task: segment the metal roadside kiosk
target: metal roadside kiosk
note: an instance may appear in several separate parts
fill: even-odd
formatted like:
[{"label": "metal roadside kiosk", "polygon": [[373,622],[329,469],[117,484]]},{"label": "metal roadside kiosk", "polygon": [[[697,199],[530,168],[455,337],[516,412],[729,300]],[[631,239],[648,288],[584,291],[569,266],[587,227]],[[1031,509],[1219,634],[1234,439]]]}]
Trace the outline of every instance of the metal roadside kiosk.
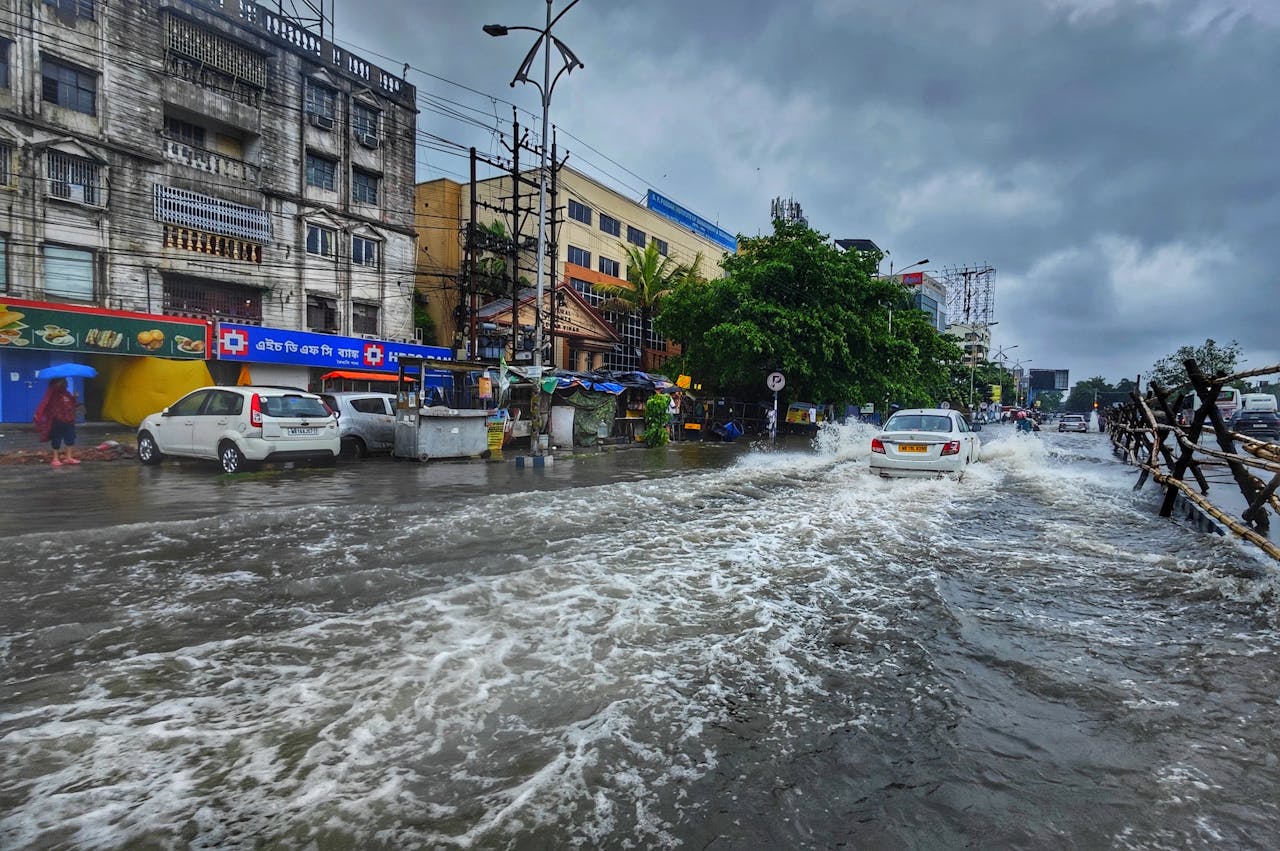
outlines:
[{"label": "metal roadside kiosk", "polygon": [[[486,408],[469,407],[480,400],[467,380],[472,373],[482,373],[494,368],[490,364],[401,356],[398,365],[394,440],[392,454],[395,458],[421,460],[444,458],[488,457],[487,421],[490,411]],[[452,386],[448,404],[432,403],[431,396],[438,388],[429,385],[428,378],[432,372],[450,374]]]}]

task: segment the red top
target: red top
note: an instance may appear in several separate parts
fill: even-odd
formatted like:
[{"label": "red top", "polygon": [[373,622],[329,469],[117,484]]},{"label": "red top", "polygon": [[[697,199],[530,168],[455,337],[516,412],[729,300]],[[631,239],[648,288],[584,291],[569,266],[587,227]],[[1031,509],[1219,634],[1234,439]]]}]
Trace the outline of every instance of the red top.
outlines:
[{"label": "red top", "polygon": [[47,411],[52,421],[62,423],[74,423],[76,419],[76,397],[64,387],[57,391],[52,391],[48,394]]}]

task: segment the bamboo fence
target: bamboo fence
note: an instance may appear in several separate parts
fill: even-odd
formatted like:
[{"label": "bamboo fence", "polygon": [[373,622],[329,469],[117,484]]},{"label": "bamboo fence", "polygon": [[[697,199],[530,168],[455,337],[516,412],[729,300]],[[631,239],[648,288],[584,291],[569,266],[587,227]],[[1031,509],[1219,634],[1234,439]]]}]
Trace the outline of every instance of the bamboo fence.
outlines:
[{"label": "bamboo fence", "polygon": [[[1171,517],[1179,494],[1228,530],[1280,561],[1280,547],[1268,537],[1271,521],[1268,508],[1280,515],[1280,444],[1231,431],[1216,403],[1221,389],[1233,382],[1247,378],[1280,373],[1280,364],[1232,374],[1205,375],[1194,359],[1183,362],[1188,381],[1170,390],[1153,381],[1144,396],[1133,390],[1130,401],[1108,413],[1107,427],[1116,454],[1141,470],[1134,490],[1142,488],[1149,477],[1165,489],[1159,515]],[[1211,474],[1225,470],[1243,495],[1247,508],[1237,517],[1209,499]],[[1181,422],[1177,414],[1192,391],[1196,399],[1203,400],[1188,422]],[[1219,447],[1215,449],[1199,444],[1208,424]],[[1196,487],[1184,480],[1190,471]]]}]

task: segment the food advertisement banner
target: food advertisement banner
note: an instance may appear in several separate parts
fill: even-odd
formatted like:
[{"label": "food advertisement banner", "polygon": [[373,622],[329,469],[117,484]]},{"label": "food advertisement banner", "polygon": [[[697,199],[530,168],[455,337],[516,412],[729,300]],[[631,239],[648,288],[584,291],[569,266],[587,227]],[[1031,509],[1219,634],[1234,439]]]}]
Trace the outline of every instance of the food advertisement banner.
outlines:
[{"label": "food advertisement banner", "polygon": [[191,359],[206,359],[208,352],[210,325],[202,320],[190,320],[145,314],[66,306],[12,299],[0,299],[0,347],[11,350],[37,350],[127,355],[143,355]]},{"label": "food advertisement banner", "polygon": [[219,322],[217,332],[216,355],[218,359],[241,362],[273,363],[326,368],[355,368],[368,370],[396,372],[400,356],[453,360],[452,353],[448,348],[342,336]]}]

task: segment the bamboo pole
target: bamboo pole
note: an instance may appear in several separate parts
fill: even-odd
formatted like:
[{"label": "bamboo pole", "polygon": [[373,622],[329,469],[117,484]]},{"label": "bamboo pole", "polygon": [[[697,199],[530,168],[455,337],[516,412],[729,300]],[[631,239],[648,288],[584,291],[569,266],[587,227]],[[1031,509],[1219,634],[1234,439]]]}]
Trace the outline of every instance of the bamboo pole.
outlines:
[{"label": "bamboo pole", "polygon": [[1264,536],[1244,525],[1216,507],[1205,497],[1195,492],[1184,482],[1159,474],[1155,474],[1157,481],[1178,489],[1189,499],[1236,534],[1254,544],[1275,559],[1280,560],[1280,548]]}]

